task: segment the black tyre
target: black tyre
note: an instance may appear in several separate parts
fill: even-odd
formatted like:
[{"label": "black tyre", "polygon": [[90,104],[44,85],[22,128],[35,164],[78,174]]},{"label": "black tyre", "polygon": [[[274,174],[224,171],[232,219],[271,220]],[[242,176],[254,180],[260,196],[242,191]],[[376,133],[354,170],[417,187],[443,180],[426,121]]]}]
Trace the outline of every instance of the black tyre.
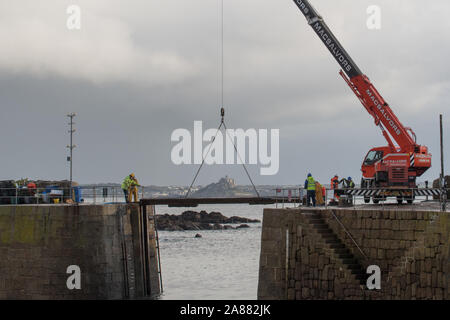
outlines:
[{"label": "black tyre", "polygon": [[403,202],[403,198],[401,197],[397,197],[397,202],[400,206]]},{"label": "black tyre", "polygon": [[381,199],[375,198],[373,198],[373,202],[374,204],[378,204],[380,200]]},{"label": "black tyre", "polygon": [[364,201],[366,204],[370,202],[370,197],[364,197]]},{"label": "black tyre", "polygon": [[415,198],[415,196],[411,196],[413,197],[408,197],[406,201],[407,201],[408,204],[412,204]]}]

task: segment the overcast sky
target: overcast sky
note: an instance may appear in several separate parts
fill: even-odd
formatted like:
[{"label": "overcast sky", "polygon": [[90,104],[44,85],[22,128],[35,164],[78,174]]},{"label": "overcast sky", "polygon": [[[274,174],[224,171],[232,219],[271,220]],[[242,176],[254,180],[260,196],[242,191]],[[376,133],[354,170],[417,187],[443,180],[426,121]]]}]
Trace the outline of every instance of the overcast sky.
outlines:
[{"label": "overcast sky", "polygon": [[[68,179],[67,146],[69,139],[66,113],[77,112],[73,179],[81,183],[118,182],[133,171],[144,185],[189,185],[197,169],[196,165],[173,165],[170,158],[171,149],[176,144],[169,140],[174,129],[183,128],[192,131],[195,120],[203,120],[205,129],[218,127],[220,102],[219,77],[219,16],[220,0],[44,0],[0,0],[0,179],[17,179],[23,177],[46,179]],[[276,176],[260,176],[258,165],[248,166],[256,184],[298,184],[303,182],[308,171],[325,184],[335,173],[361,180],[360,165],[369,148],[386,144],[378,128],[339,75],[339,66],[312,30],[292,0],[224,0],[224,100],[227,126],[233,128],[280,129],[280,169]],[[311,0],[351,56],[388,102],[402,123],[413,128],[420,144],[427,145],[433,155],[433,166],[420,180],[432,180],[439,175],[439,112],[444,114],[446,164],[449,169],[450,118],[448,113],[450,93],[450,0],[436,0],[428,2],[416,0]],[[210,183],[227,174],[241,184],[249,183],[240,165],[205,166],[197,179],[200,184]],[[374,3],[382,9],[381,30],[368,30],[366,8]],[[81,30],[68,30],[66,8],[74,3],[81,8]]]}]

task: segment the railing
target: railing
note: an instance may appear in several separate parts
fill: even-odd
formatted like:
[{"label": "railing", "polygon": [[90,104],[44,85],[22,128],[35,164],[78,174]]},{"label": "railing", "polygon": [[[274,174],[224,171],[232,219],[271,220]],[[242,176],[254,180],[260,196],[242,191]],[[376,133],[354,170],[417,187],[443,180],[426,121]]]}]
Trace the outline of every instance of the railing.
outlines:
[{"label": "railing", "polygon": [[[302,187],[296,187],[298,188],[292,187],[294,188],[279,188],[273,189],[275,194],[274,198],[276,199],[276,207],[281,206],[282,208],[291,206],[295,207],[297,203],[301,205],[306,201],[305,199],[307,195],[307,190]],[[335,191],[332,189],[325,189],[326,191],[324,199],[325,206],[327,202],[333,198],[333,196],[330,197],[328,191]]]},{"label": "railing", "polygon": [[[17,188],[0,188],[0,205],[11,204],[48,204],[77,203],[90,203],[94,204],[99,203],[116,203],[125,202],[125,196],[121,187],[115,186],[104,186],[80,187],[66,188],[55,186],[50,187],[34,188],[19,187]],[[145,189],[145,187],[138,187],[138,195],[140,199],[148,196],[148,192]]]},{"label": "railing", "polygon": [[[24,204],[65,203],[72,201],[76,203],[121,203],[125,202],[125,198],[124,193],[120,186],[100,186],[89,186],[73,187],[72,189],[54,186],[42,188],[28,188],[24,187],[14,188],[0,188],[0,204]],[[293,187],[289,188],[281,188],[273,189],[275,202],[276,207],[296,207],[299,205],[303,205],[307,192],[303,187]],[[330,200],[335,199],[334,195],[335,191],[346,192],[350,190],[377,191],[378,189],[335,189],[325,188],[324,206],[328,208]],[[365,204],[364,197],[367,201],[367,196],[361,195],[346,196],[351,205]],[[138,194],[140,199],[154,197],[154,193],[152,193],[148,187],[138,187]],[[434,198],[430,195],[417,195],[411,200],[411,205]],[[418,189],[403,189],[408,191],[412,194],[419,191],[424,192],[429,192],[436,189],[441,194],[441,189],[420,188]],[[379,204],[383,208],[388,204],[396,203],[396,198],[393,196],[384,201],[380,200]],[[440,196],[439,201],[440,208],[444,211],[447,201],[446,197]],[[448,189],[444,189],[448,194]]]},{"label": "railing", "polygon": [[[418,188],[410,189],[406,188],[400,189],[369,189],[347,188],[337,189],[325,188],[324,203],[323,207],[328,207],[333,200],[335,200],[334,205],[337,205],[339,201],[335,194],[344,199],[347,199],[347,205],[351,206],[367,204],[375,200],[383,209],[387,206],[397,203],[401,199],[403,204],[407,204],[412,206],[425,201],[436,200],[439,204],[440,210],[446,211],[446,204],[447,200],[446,195],[449,192],[450,188],[443,189],[433,188]],[[280,206],[283,208],[288,207],[305,206],[307,191],[302,187],[282,188],[273,189],[276,201],[276,207]],[[434,199],[436,197],[439,199]]]},{"label": "railing", "polygon": [[295,207],[297,203],[302,203],[303,199],[303,198],[306,194],[306,191],[302,188],[276,188],[278,189],[273,189],[275,192],[275,197],[276,202],[275,204],[278,209],[279,204],[283,209],[285,206],[288,207],[291,205]]},{"label": "railing", "polygon": [[364,257],[367,261],[368,259],[368,258],[366,254],[363,251],[351,234],[338,218],[334,213],[332,210],[331,213],[332,215],[339,224],[344,231],[348,236],[357,248]]}]

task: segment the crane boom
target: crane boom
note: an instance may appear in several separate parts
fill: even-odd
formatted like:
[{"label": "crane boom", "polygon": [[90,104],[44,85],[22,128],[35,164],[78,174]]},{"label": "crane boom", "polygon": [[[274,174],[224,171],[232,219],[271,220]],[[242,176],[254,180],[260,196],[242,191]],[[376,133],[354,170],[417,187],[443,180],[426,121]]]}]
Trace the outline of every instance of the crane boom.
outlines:
[{"label": "crane boom", "polygon": [[308,0],[293,0],[303,14],[306,18],[309,24],[342,68],[348,78],[347,82],[368,112],[373,116],[376,126],[382,123],[399,147],[402,152],[414,152],[416,143],[409,133],[407,128],[403,126],[390,107],[370,81],[362,72],[331,31],[321,17]]},{"label": "crane boom", "polygon": [[346,74],[351,78],[362,74],[362,73],[356,64],[343,47],[331,31],[321,17],[308,1],[304,0],[294,0],[294,1],[300,10],[305,16],[309,24],[313,29],[339,64]]}]

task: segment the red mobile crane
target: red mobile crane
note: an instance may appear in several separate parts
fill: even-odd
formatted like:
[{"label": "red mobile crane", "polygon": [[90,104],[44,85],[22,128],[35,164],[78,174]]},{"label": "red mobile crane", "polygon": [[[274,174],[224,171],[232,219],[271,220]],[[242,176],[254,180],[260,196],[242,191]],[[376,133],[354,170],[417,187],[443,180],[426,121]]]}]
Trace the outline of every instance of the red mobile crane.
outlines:
[{"label": "red mobile crane", "polygon": [[[431,165],[431,156],[428,152],[428,147],[416,144],[416,136],[412,129],[402,125],[389,106],[365,74],[364,75],[330,30],[322,18],[307,0],[293,0],[306,18],[309,24],[313,29],[334,57],[341,67],[340,74],[368,112],[373,116],[375,123],[381,130],[383,135],[387,141],[388,146],[372,148],[367,154],[361,166],[362,175],[361,188],[375,188],[385,190],[373,197],[373,202],[377,203],[381,200],[385,200],[387,196],[396,196],[400,204],[406,194],[406,200],[411,203],[415,197],[412,191],[408,193],[408,189],[417,188],[416,178],[422,175]],[[368,195],[364,199],[367,204],[371,200]],[[395,191],[403,189],[402,194]]]}]

